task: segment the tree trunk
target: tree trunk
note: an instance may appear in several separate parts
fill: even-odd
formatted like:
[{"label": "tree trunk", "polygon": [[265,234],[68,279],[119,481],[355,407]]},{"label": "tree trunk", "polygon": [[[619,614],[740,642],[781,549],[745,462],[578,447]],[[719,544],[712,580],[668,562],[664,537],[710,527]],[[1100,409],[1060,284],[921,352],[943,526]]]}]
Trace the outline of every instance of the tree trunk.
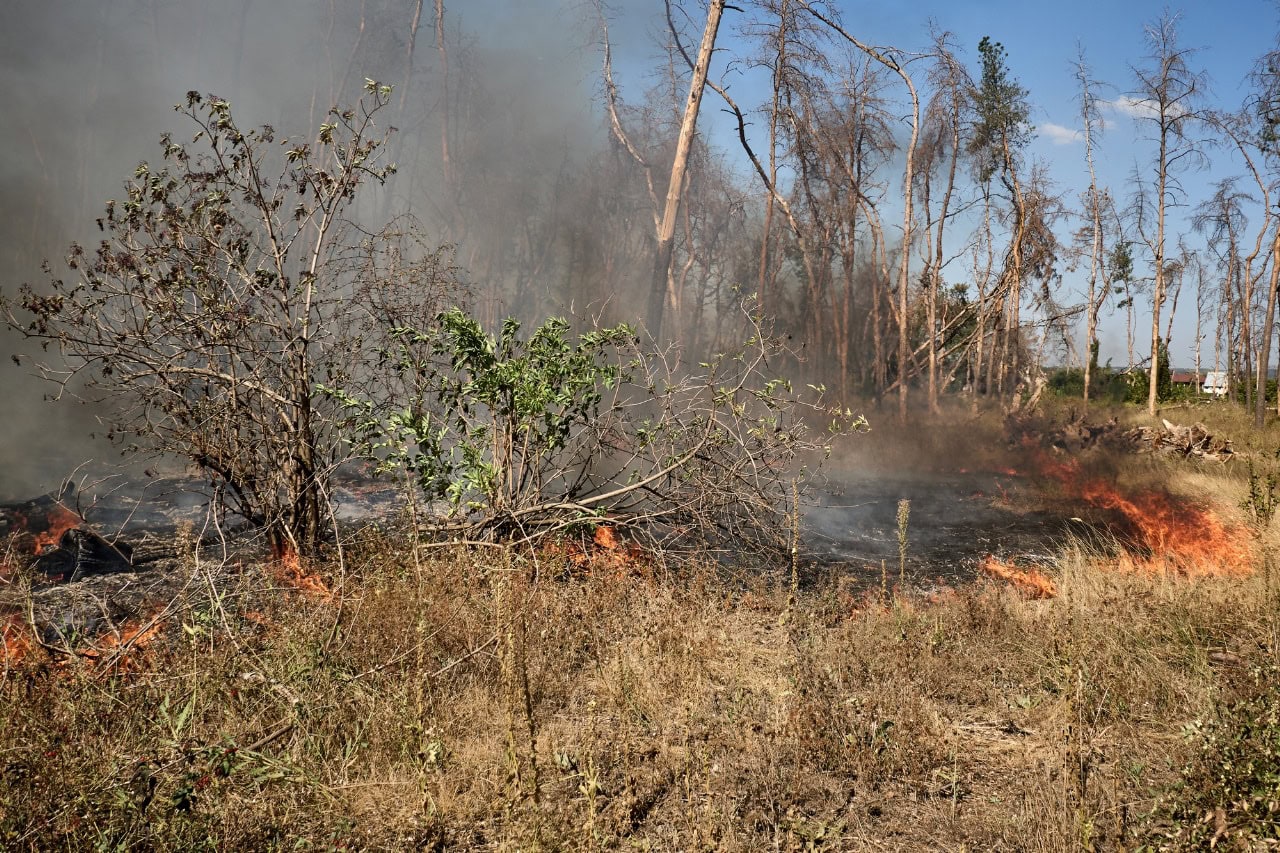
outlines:
[{"label": "tree trunk", "polygon": [[1148,415],[1155,416],[1158,399],[1158,354],[1161,311],[1164,299],[1165,277],[1164,261],[1167,170],[1167,134],[1162,131],[1160,139],[1158,167],[1157,224],[1157,232],[1155,250],[1155,274],[1153,286],[1152,307],[1151,361],[1149,366],[1148,399]]},{"label": "tree trunk", "polygon": [[648,308],[648,330],[655,340],[660,340],[670,267],[674,244],[675,219],[683,191],[684,178],[700,105],[720,20],[727,0],[711,0],[707,22],[694,70],[676,149],[663,215],[659,224]]},{"label": "tree trunk", "polygon": [[1272,260],[1268,292],[1267,311],[1263,324],[1262,337],[1259,349],[1259,360],[1254,413],[1254,425],[1256,429],[1262,429],[1265,423],[1267,382],[1268,378],[1271,343],[1274,331],[1274,323],[1277,306],[1277,293],[1280,280],[1280,230],[1273,239],[1272,250]]}]

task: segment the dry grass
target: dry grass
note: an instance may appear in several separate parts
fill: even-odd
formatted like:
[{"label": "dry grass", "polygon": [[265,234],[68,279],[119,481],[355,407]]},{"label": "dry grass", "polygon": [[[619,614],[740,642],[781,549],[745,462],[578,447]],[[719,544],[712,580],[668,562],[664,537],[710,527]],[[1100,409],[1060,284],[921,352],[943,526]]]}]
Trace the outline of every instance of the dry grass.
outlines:
[{"label": "dry grass", "polygon": [[[1070,850],[1199,845],[1188,824],[1216,827],[1216,811],[1201,802],[1214,772],[1192,732],[1213,729],[1220,710],[1278,664],[1276,591],[1270,574],[1189,581],[1116,572],[1100,554],[1075,546],[1062,554],[1057,599],[1032,602],[993,582],[981,582],[932,597],[896,597],[887,604],[851,595],[837,576],[815,578],[793,598],[785,576],[726,577],[723,570],[567,572],[562,560],[520,561],[496,551],[418,551],[393,537],[370,533],[349,544],[343,605],[284,594],[223,600],[232,630],[211,613],[190,609],[124,673],[109,675],[33,656],[0,682],[0,845],[6,849],[233,849]],[[1160,476],[1232,507],[1240,499],[1240,479],[1141,464],[1125,476]],[[1229,825],[1219,841],[1246,849]]]}]

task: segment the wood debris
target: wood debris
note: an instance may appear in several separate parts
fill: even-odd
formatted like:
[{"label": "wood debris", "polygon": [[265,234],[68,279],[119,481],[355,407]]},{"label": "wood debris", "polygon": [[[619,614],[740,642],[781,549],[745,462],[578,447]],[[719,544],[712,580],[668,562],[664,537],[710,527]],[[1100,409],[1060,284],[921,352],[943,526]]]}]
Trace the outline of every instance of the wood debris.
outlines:
[{"label": "wood debris", "polygon": [[1139,451],[1198,458],[1225,463],[1233,454],[1231,440],[1210,434],[1202,422],[1189,426],[1181,426],[1162,419],[1163,428],[1137,427],[1126,432],[1125,436]]},{"label": "wood debris", "polygon": [[1092,448],[1101,441],[1111,436],[1117,428],[1118,420],[1114,417],[1102,424],[1090,424],[1080,420],[1074,420],[1066,424],[1051,437],[1052,446],[1073,452]]},{"label": "wood debris", "polygon": [[1125,443],[1119,436],[1119,423],[1114,417],[1102,424],[1089,424],[1080,416],[1073,414],[1071,420],[1064,424],[1055,423],[1048,418],[1011,415],[1006,418],[1005,427],[1011,446],[1022,446],[1035,445],[1072,453],[1088,450],[1101,443]]}]

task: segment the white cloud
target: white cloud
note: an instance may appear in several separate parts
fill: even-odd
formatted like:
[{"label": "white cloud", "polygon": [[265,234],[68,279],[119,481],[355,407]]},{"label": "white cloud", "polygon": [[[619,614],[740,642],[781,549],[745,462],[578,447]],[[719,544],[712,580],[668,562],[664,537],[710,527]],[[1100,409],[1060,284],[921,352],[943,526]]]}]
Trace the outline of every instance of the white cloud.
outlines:
[{"label": "white cloud", "polygon": [[1143,118],[1150,118],[1156,114],[1155,104],[1149,100],[1127,95],[1123,95],[1113,100],[1104,100],[1100,102],[1103,107],[1116,113],[1129,116],[1136,119]]},{"label": "white cloud", "polygon": [[1047,122],[1039,126],[1040,134],[1046,137],[1055,145],[1070,145],[1083,140],[1083,132],[1050,122]]}]

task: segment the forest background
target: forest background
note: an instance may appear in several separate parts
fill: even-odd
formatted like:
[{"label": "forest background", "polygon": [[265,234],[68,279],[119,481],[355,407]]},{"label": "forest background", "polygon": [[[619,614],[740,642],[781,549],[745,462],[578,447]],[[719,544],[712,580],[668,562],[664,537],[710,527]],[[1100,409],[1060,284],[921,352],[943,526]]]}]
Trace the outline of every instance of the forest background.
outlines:
[{"label": "forest background", "polygon": [[[1098,314],[1098,365],[1145,367],[1154,334],[1166,340],[1175,366],[1230,369],[1249,387],[1272,343],[1266,321],[1276,246],[1270,107],[1277,10],[1257,1],[1167,9],[1153,3],[1027,7],[1001,2],[914,6],[909,13],[869,4],[763,0],[728,9],[719,33],[695,141],[678,226],[662,336],[695,357],[734,344],[740,307],[749,299],[791,339],[806,375],[848,399],[912,399],[924,404],[949,391],[1010,397],[1026,364],[1081,365],[1088,361],[1090,305]],[[71,240],[94,241],[94,219],[142,159],[158,159],[160,133],[184,128],[170,109],[190,89],[228,98],[242,127],[270,122],[285,136],[314,134],[331,103],[352,101],[369,76],[395,85],[391,156],[399,171],[362,214],[374,222],[410,212],[438,241],[455,245],[484,321],[567,313],[611,321],[644,317],[656,215],[669,166],[707,6],[697,3],[358,2],[199,3],[131,0],[97,3],[15,1],[0,42],[0,277],[6,292],[41,280],[41,260],[59,261]],[[5,493],[31,492],[61,461],[83,459],[95,412],[63,405],[55,417],[34,402],[46,389],[16,368],[0,379],[11,408],[4,422]],[[1167,187],[1159,192],[1159,130],[1151,74],[1171,69],[1183,90],[1169,91]],[[913,121],[907,79],[916,90],[919,112],[909,194],[903,192]],[[1012,112],[981,112],[983,89],[1008,97]],[[1155,239],[1160,199],[1168,216],[1167,232]]]}]

